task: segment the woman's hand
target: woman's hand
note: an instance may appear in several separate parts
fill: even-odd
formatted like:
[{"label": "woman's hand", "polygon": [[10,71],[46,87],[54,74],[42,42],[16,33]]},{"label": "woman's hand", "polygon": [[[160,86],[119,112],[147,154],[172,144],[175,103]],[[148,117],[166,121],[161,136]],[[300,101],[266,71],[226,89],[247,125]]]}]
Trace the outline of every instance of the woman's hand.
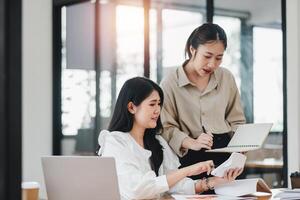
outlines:
[{"label": "woman's hand", "polygon": [[210,161],[200,162],[183,168],[177,169],[179,170],[174,170],[167,174],[167,181],[170,188],[172,187],[181,180],[186,177],[189,176],[197,175],[202,173],[207,172],[209,175],[212,170],[214,165],[213,162],[214,161],[208,160]]},{"label": "woman's hand", "polygon": [[232,181],[235,180],[237,176],[238,176],[242,173],[243,169],[244,168],[233,168],[235,169],[230,169],[226,171],[224,177],[222,177],[228,181]]},{"label": "woman's hand", "polygon": [[240,175],[242,173],[243,169],[244,168],[233,168],[235,169],[230,169],[225,172],[224,177],[214,177],[210,178],[211,184],[211,186],[215,187],[215,186],[225,183],[230,182],[236,179],[236,177]]},{"label": "woman's hand", "polygon": [[213,136],[211,132],[207,132],[209,133],[201,133],[199,137],[196,139],[194,139],[190,137],[185,138],[182,143],[182,147],[186,149],[189,149],[197,151],[201,150],[203,148],[207,149],[211,149],[211,148],[213,144]]},{"label": "woman's hand", "polygon": [[213,144],[213,136],[211,132],[206,132],[208,133],[201,133],[199,137],[198,138],[194,140],[194,142],[192,146],[192,150],[196,150],[196,151],[201,149],[203,148],[207,149],[211,149],[211,148]]},{"label": "woman's hand", "polygon": [[243,170],[243,168],[234,168],[236,169],[231,169],[225,172],[225,173],[224,177],[211,177],[207,179],[202,179],[197,181],[195,185],[195,191],[196,193],[200,193],[206,191],[219,185],[222,184],[235,180],[237,176],[241,174]]},{"label": "woman's hand", "polygon": [[205,172],[209,175],[214,168],[214,164],[212,160],[208,160],[208,161],[201,162],[191,165],[185,168],[187,168],[187,176],[191,176],[200,174]]}]

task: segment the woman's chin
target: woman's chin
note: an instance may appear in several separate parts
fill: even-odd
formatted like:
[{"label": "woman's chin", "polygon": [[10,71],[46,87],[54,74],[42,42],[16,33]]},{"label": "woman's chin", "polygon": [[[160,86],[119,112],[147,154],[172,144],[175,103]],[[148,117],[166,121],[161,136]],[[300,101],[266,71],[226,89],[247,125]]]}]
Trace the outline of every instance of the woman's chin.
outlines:
[{"label": "woman's chin", "polygon": [[157,125],[157,123],[155,122],[151,122],[148,127],[149,128],[151,129],[156,127]]}]

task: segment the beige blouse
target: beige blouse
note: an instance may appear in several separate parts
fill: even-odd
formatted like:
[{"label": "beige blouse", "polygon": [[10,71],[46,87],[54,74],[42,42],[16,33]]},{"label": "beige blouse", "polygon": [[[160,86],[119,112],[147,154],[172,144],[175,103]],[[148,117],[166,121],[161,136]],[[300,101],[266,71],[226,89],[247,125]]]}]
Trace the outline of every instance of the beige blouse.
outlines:
[{"label": "beige blouse", "polygon": [[237,126],[246,122],[242,107],[239,93],[233,76],[229,70],[221,67],[217,68],[211,76],[208,85],[204,91],[202,92],[190,82],[182,66],[175,71],[170,73],[166,78],[162,80],[161,85],[163,89],[165,98],[161,114],[161,118],[164,130],[162,135],[168,142],[177,155],[182,156],[187,152],[181,148],[182,141],[187,137],[197,138],[203,131],[202,129],[202,125],[208,130],[215,134],[219,134],[236,130]]}]

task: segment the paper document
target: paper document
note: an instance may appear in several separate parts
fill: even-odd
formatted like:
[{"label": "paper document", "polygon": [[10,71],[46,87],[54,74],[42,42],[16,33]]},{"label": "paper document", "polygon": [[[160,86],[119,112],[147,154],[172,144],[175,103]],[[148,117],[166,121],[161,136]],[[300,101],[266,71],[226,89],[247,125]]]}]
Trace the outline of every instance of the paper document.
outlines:
[{"label": "paper document", "polygon": [[238,127],[232,138],[227,146],[227,147],[209,150],[206,150],[206,152],[245,152],[258,149],[261,148],[264,142],[267,137],[270,130],[272,126],[272,123],[257,123],[253,124],[245,124],[238,126]]},{"label": "paper document", "polygon": [[300,198],[300,189],[281,189],[280,192],[274,195],[275,198],[285,199],[294,200],[298,199],[299,200]]},{"label": "paper document", "polygon": [[257,192],[262,192],[267,194],[265,195],[271,195],[271,190],[263,180],[259,178],[260,179],[245,179],[237,180],[227,183],[220,185],[215,187],[215,193],[219,195],[236,196],[241,196],[253,194]]},{"label": "paper document", "polygon": [[224,177],[224,174],[226,170],[237,168],[244,168],[244,167],[246,160],[246,156],[240,153],[234,153],[236,152],[232,153],[230,157],[224,162],[219,166],[211,172],[212,175],[220,177]]},{"label": "paper document", "polygon": [[173,194],[172,197],[176,200],[251,200],[258,199],[255,197],[236,197],[220,195],[185,195]]}]

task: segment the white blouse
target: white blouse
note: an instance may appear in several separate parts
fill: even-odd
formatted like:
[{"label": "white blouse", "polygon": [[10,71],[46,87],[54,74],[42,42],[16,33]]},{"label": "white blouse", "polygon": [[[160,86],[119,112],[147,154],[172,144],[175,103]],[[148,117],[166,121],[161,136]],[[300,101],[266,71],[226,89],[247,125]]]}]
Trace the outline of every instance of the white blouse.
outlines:
[{"label": "white blouse", "polygon": [[186,177],[170,189],[167,182],[166,174],[171,171],[178,168],[180,165],[178,158],[163,138],[158,135],[156,136],[163,147],[163,156],[164,158],[162,164],[159,169],[159,176],[156,176],[155,172],[151,169],[150,162],[151,151],[145,149],[140,146],[129,133],[119,132],[110,132],[105,130],[100,133],[98,140],[99,144],[101,147],[98,154],[107,157],[114,157],[116,161],[116,164],[119,186],[122,199],[147,199],[159,197],[161,193],[167,192],[172,193],[191,194],[195,194],[194,180]]}]

